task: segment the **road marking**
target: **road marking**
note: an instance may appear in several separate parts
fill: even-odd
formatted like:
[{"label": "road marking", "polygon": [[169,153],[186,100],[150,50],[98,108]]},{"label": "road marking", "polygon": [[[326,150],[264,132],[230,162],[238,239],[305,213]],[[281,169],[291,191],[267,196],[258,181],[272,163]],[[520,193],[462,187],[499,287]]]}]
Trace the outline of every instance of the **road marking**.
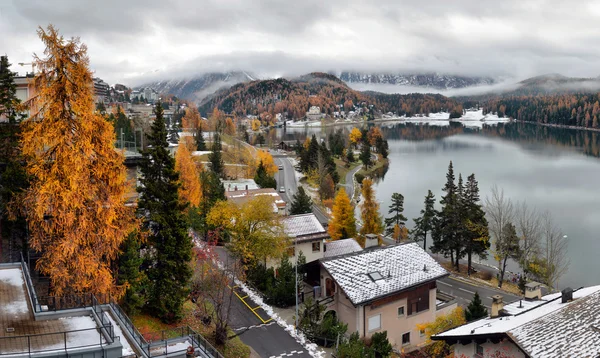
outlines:
[{"label": "road marking", "polygon": [[247,330],[251,329],[256,328],[266,327],[276,323],[277,322],[273,321],[272,322],[264,324],[254,325],[246,327],[241,327],[232,329],[235,331]]},{"label": "road marking", "polygon": [[245,299],[249,297],[247,295],[243,297],[240,299]]},{"label": "road marking", "polygon": [[[268,320],[264,320],[260,315],[256,313],[255,309],[252,309],[248,304],[234,289],[235,288],[239,286],[234,286],[232,289],[230,286],[230,288],[239,300],[243,302],[245,306],[253,312],[259,319],[263,324],[265,324],[273,320],[273,318],[269,318]],[[260,308],[260,306],[256,307],[259,308]]]},{"label": "road marking", "polygon": [[475,293],[475,292],[461,288],[459,288],[457,289],[474,295]]},{"label": "road marking", "polygon": [[279,355],[275,356],[275,355],[268,357],[271,358],[277,358],[290,357],[297,354],[301,354],[305,352],[301,351],[292,351],[289,353],[283,353]]},{"label": "road marking", "polygon": [[436,281],[440,284],[441,284],[451,287],[452,287],[454,286],[450,284],[442,281]]},{"label": "road marking", "polygon": [[261,306],[258,306],[252,309],[253,311],[257,309],[261,308]]}]

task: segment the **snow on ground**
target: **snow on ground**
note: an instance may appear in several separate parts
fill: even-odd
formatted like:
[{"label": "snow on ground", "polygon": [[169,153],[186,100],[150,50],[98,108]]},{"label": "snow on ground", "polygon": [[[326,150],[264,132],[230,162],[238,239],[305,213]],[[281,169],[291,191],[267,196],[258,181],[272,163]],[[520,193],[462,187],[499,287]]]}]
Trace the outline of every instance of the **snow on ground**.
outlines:
[{"label": "snow on ground", "polygon": [[200,156],[211,153],[211,151],[194,151],[190,154],[193,156]]},{"label": "snow on ground", "polygon": [[272,307],[265,303],[260,295],[255,292],[238,279],[235,279],[236,284],[241,287],[243,291],[271,317],[275,321],[282,327],[300,344],[305,348],[312,357],[321,358],[325,358],[325,352],[319,349],[319,348],[316,344],[312,343],[306,338],[302,332],[298,331],[273,311]]},{"label": "snow on ground", "polygon": [[151,351],[152,355],[160,355],[178,353],[176,352],[182,353],[186,351],[188,347],[192,345],[189,341],[185,340],[187,341],[170,344],[166,347],[166,353],[165,350],[165,346],[157,346],[152,348]]},{"label": "snow on ground", "polygon": [[23,288],[24,284],[23,276],[20,268],[14,268],[12,269],[4,269],[0,270],[0,280],[4,285],[8,285],[18,287],[18,289],[9,289],[17,293],[18,297],[2,307],[0,307],[0,311],[5,312],[11,315],[19,315],[28,313],[29,310]]},{"label": "snow on ground", "polygon": [[131,347],[126,337],[123,333],[119,325],[118,326],[112,316],[108,313],[106,313],[109,320],[113,326],[114,328],[114,335],[120,337],[120,341],[123,347],[122,350],[122,355],[125,356],[135,354],[135,352]]}]

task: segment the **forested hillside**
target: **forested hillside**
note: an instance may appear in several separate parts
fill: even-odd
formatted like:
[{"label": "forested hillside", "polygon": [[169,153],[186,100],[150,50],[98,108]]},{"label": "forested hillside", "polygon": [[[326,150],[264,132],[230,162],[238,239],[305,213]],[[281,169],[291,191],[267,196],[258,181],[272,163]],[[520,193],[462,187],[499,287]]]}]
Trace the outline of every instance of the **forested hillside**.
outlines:
[{"label": "forested hillside", "polygon": [[558,94],[527,96],[518,96],[502,97],[488,100],[483,106],[484,113],[497,112],[499,116],[504,117],[505,116],[524,121],[551,124],[592,128],[599,128],[598,117],[600,114],[600,97],[599,93],[579,93],[575,94]]},{"label": "forested hillside", "polygon": [[287,117],[291,119],[302,119],[311,106],[319,106],[322,113],[332,117],[335,111],[355,111],[360,109],[372,118],[381,113],[393,112],[399,115],[425,114],[453,109],[458,103],[454,100],[440,95],[418,94],[400,95],[396,94],[392,95],[375,92],[360,92],[352,89],[335,76],[323,73],[313,73],[291,80],[283,78],[242,83],[216,93],[212,98],[200,105],[199,110],[204,115],[208,114],[216,107],[225,112],[241,116],[250,114],[259,115],[261,119],[270,119],[279,113],[287,113]]}]

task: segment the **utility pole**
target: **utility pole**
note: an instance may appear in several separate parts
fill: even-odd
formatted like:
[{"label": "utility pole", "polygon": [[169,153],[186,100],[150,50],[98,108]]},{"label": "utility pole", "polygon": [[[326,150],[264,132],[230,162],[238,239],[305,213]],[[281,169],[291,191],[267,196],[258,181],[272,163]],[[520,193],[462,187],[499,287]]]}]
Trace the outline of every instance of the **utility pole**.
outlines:
[{"label": "utility pole", "polygon": [[297,242],[297,238],[294,238],[295,244],[295,251],[294,251],[296,259],[295,268],[295,283],[296,281],[295,288],[295,298],[296,302],[295,311],[295,328],[297,332],[298,320],[298,259]]}]

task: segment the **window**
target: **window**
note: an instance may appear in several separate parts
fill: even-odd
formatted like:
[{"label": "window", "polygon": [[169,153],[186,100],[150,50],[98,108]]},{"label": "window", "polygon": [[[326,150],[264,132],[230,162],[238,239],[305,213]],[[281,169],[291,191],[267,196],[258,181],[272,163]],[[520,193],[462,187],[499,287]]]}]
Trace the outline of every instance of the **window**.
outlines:
[{"label": "window", "polygon": [[406,345],[410,344],[410,332],[409,332],[402,334],[402,345]]},{"label": "window", "polygon": [[420,330],[419,331],[420,337],[424,337],[425,335],[425,331],[426,330],[422,329]]},{"label": "window", "polygon": [[476,344],[476,348],[475,357],[479,358],[483,358],[484,354],[484,351],[483,346],[479,345],[481,344]]},{"label": "window", "polygon": [[315,252],[320,252],[320,247],[321,242],[313,242],[312,245],[312,251]]},{"label": "window", "polygon": [[404,315],[404,306],[400,307],[399,306],[397,310],[398,314],[398,317],[403,317]]},{"label": "window", "polygon": [[379,272],[375,271],[368,274],[368,275],[371,279],[371,280],[375,282],[375,281],[383,279],[383,277]]},{"label": "window", "polygon": [[369,318],[368,321],[368,328],[369,332],[377,330],[381,328],[381,316],[380,314]]}]

